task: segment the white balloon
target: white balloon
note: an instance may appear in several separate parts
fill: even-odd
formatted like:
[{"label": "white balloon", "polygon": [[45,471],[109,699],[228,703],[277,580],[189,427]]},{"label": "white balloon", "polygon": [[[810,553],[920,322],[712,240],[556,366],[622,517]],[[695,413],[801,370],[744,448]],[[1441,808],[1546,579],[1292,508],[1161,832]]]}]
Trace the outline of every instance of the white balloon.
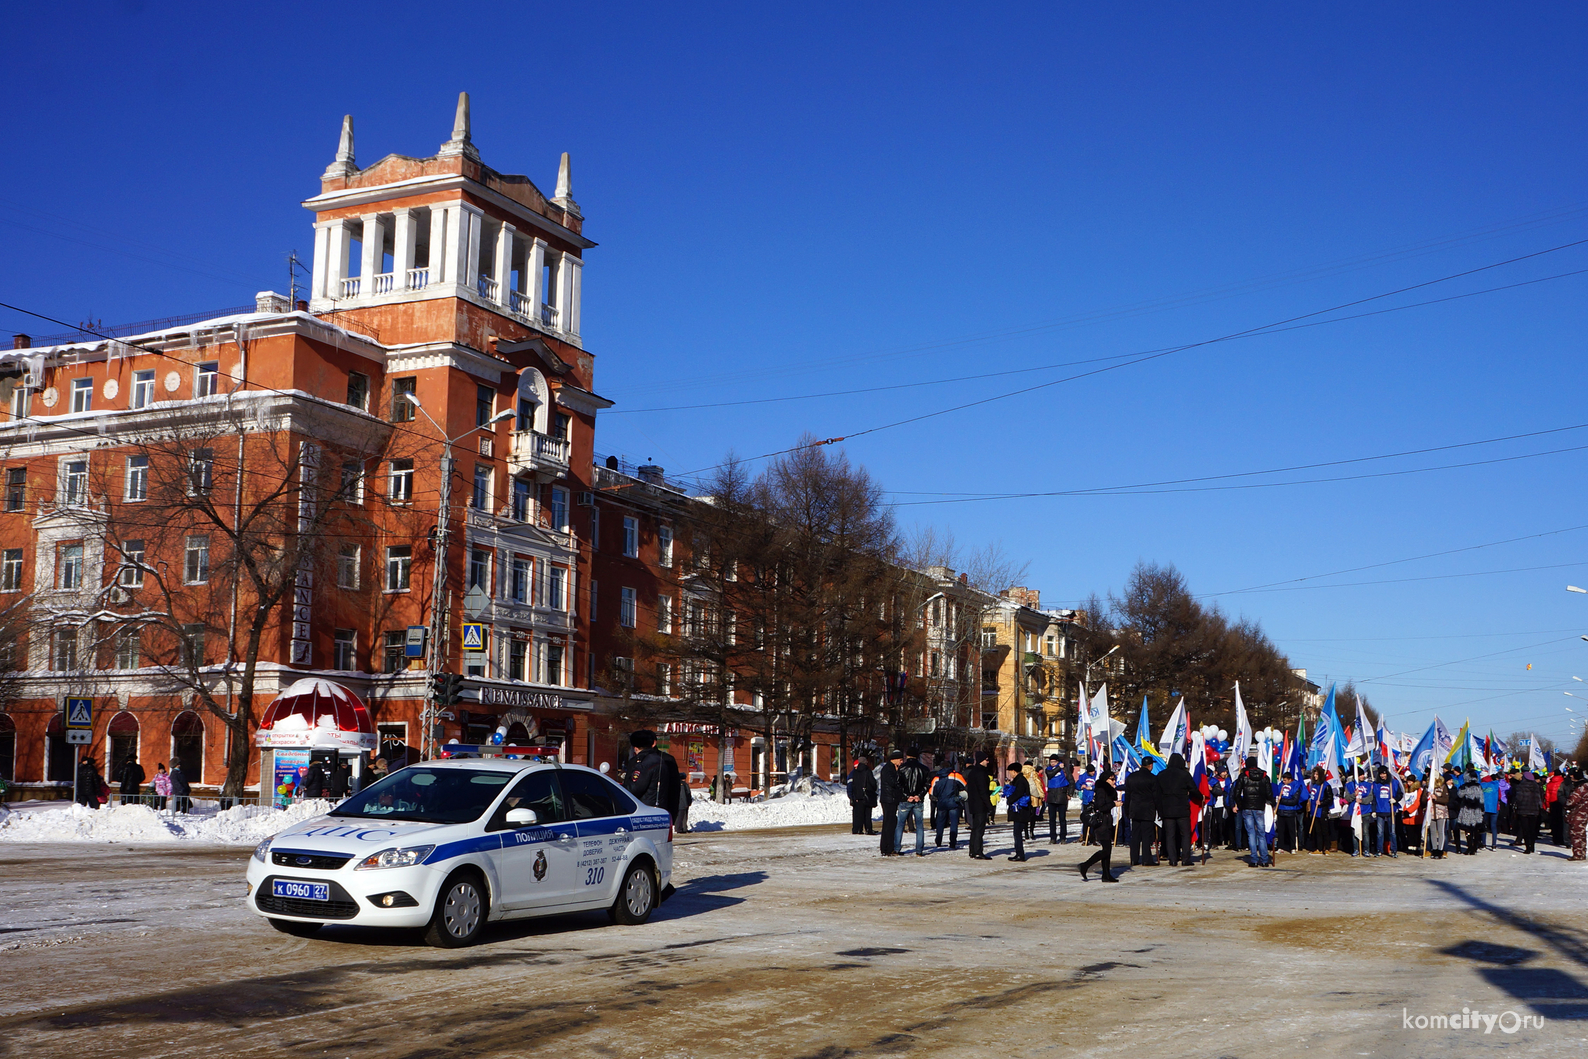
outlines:
[{"label": "white balloon", "polygon": [[604,774],[609,773],[610,769],[609,763],[605,762],[601,762],[598,770]]},{"label": "white balloon", "polygon": [[1222,741],[1228,739],[1228,733],[1226,729],[1221,728],[1217,730],[1217,738]]}]

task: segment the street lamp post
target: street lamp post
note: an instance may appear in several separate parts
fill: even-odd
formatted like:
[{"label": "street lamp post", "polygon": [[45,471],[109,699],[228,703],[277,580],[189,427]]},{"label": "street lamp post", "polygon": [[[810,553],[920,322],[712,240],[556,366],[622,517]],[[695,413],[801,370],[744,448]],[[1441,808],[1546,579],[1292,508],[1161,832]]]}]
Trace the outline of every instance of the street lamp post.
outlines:
[{"label": "street lamp post", "polygon": [[445,614],[441,602],[446,585],[450,506],[450,489],[453,470],[452,445],[474,432],[491,427],[515,415],[513,409],[506,410],[454,437],[448,438],[444,429],[423,407],[417,395],[405,392],[404,397],[440,432],[443,442],[440,483],[438,493],[438,518],[434,548],[434,567],[429,619],[426,689],[421,724],[421,758],[428,760],[435,756],[435,730],[437,715],[433,677],[444,670],[446,656],[441,627]]}]

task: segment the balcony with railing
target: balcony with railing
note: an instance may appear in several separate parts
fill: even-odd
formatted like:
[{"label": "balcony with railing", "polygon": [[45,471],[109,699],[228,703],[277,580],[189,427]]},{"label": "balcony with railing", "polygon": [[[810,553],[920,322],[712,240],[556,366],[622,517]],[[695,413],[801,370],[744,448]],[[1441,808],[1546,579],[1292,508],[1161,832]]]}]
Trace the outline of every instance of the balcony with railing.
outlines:
[{"label": "balcony with railing", "polygon": [[406,281],[408,290],[422,290],[430,284],[430,267],[419,267],[407,269]]},{"label": "balcony with railing", "polygon": [[372,276],[372,295],[390,294],[394,288],[394,273],[384,273]]},{"label": "balcony with railing", "polygon": [[530,473],[542,480],[549,480],[564,474],[568,471],[571,446],[568,440],[547,435],[531,430],[514,432],[512,448],[509,457],[510,474]]},{"label": "balcony with railing", "polygon": [[477,283],[477,289],[480,296],[491,301],[497,301],[497,294],[499,286],[498,281],[483,273],[478,276]]},{"label": "balcony with railing", "polygon": [[360,296],[361,284],[361,277],[347,277],[340,280],[340,298],[345,299],[356,298]]}]

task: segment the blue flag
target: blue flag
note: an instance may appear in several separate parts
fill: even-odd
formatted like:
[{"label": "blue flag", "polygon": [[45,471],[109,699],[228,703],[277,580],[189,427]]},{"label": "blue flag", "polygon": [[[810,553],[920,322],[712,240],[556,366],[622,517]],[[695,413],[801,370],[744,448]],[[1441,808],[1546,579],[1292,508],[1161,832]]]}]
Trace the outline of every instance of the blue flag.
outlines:
[{"label": "blue flag", "polygon": [[1434,766],[1441,742],[1448,742],[1448,736],[1441,721],[1436,715],[1424,735],[1415,746],[1410,756],[1409,771],[1421,781]]},{"label": "blue flag", "polygon": [[1329,756],[1330,741],[1338,722],[1335,709],[1335,685],[1331,686],[1321,713],[1318,725],[1308,746],[1305,761],[1305,767],[1308,771],[1321,764],[1329,765],[1333,763],[1325,759]]}]

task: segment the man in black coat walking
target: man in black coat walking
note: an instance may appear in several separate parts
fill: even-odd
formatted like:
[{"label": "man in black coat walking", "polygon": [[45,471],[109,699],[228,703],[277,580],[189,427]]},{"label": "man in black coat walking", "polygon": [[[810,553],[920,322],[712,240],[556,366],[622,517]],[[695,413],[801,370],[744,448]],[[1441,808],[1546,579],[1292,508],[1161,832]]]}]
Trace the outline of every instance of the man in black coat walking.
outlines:
[{"label": "man in black coat walking", "polygon": [[1130,841],[1131,865],[1154,866],[1153,853],[1156,844],[1157,786],[1156,777],[1152,774],[1150,760],[1143,760],[1138,769],[1127,778],[1124,785],[1123,811],[1130,822]]},{"label": "man in black coat walking", "polygon": [[852,808],[852,835],[875,835],[871,821],[872,809],[876,806],[878,798],[878,787],[870,759],[862,755],[849,776],[847,786],[848,798]]},{"label": "man in black coat walking", "polygon": [[1167,767],[1156,778],[1157,786],[1156,805],[1163,827],[1167,858],[1170,865],[1192,867],[1190,844],[1190,805],[1193,801],[1200,805],[1204,799],[1188,771],[1182,754],[1176,753],[1170,756]]},{"label": "man in black coat walking", "polygon": [[631,734],[630,743],[635,751],[624,773],[624,786],[639,800],[648,806],[664,808],[672,815],[677,804],[679,776],[676,760],[669,754],[657,749],[655,733],[648,731],[638,731]]},{"label": "man in black coat walking", "polygon": [[895,831],[898,826],[898,808],[904,797],[899,781],[899,767],[903,760],[903,752],[895,748],[888,754],[888,761],[881,769],[879,780],[879,794],[882,811],[882,823],[880,845],[882,857],[895,854]]},{"label": "man in black coat walking", "polygon": [[985,831],[993,810],[990,794],[992,778],[992,756],[986,753],[978,753],[974,764],[963,771],[968,793],[966,811],[969,824],[969,856],[973,859],[992,860],[984,851]]}]

